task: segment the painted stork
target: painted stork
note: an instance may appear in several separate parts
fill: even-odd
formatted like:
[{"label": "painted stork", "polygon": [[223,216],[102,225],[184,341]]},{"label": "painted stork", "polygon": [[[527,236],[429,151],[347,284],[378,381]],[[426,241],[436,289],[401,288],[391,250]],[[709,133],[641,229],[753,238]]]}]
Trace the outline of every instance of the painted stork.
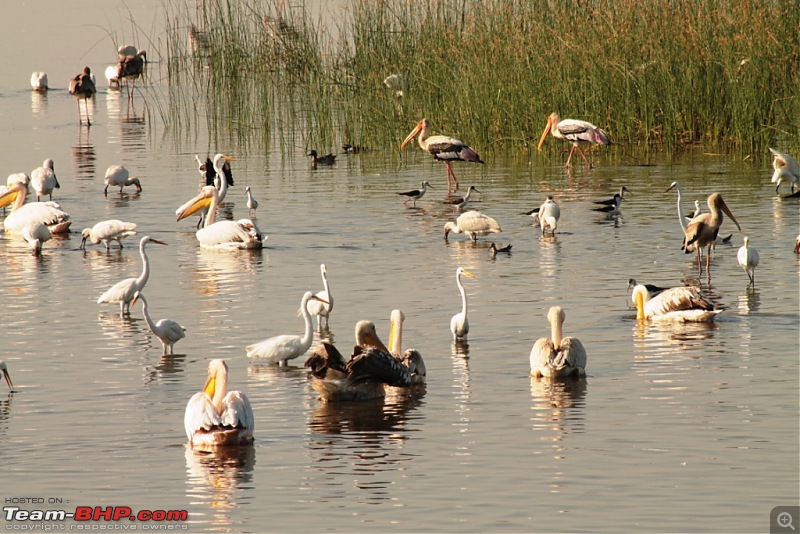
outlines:
[{"label": "painted stork", "polygon": [[551,133],[553,137],[570,141],[572,145],[565,167],[569,167],[572,155],[576,149],[579,151],[589,168],[593,167],[583,150],[579,145],[582,143],[587,144],[597,144],[610,145],[612,144],[606,133],[601,129],[588,122],[574,119],[561,119],[558,113],[553,112],[548,117],[546,127],[539,141],[537,149],[540,151],[548,133]]}]

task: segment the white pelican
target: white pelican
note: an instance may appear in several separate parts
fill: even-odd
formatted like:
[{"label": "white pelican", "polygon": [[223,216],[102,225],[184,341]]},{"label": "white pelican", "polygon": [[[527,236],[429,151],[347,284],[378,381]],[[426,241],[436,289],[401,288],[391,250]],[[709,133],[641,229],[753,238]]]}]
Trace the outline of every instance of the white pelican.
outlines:
[{"label": "white pelican", "polygon": [[684,244],[684,249],[687,254],[692,252],[692,245],[697,249],[700,272],[702,273],[702,264],[700,251],[703,247],[707,247],[706,260],[706,272],[708,272],[710,261],[711,249],[714,244],[723,220],[722,212],[726,213],[741,231],[740,225],[727,206],[719,193],[712,193],[708,198],[707,202],[709,207],[710,213],[703,213],[688,223],[686,230]]},{"label": "white pelican", "polygon": [[474,186],[469,186],[466,194],[462,197],[449,197],[444,200],[443,203],[457,207],[458,210],[464,210],[468,204],[468,203],[473,192],[482,193]]},{"label": "white pelican", "polygon": [[738,263],[745,271],[748,275],[751,285],[754,285],[754,272],[759,263],[759,254],[757,250],[749,246],[749,237],[745,235],[743,240],[744,244],[738,251],[737,256]]},{"label": "white pelican", "polygon": [[[462,161],[480,163],[484,163],[477,152],[460,140],[450,137],[441,135],[429,136],[430,130],[430,124],[427,119],[423,119],[417,123],[414,129],[401,144],[401,150],[419,133],[418,143],[421,148],[426,151],[436,159],[445,163],[447,170],[448,194],[458,191],[459,183],[451,168],[450,161]],[[451,176],[456,187],[451,190]]]},{"label": "white pelican", "polygon": [[106,68],[104,73],[108,83],[109,90],[113,90],[118,91],[121,89],[120,83],[118,75],[118,69],[117,65],[110,65],[106,67]]},{"label": "white pelican", "polygon": [[320,267],[324,290],[315,294],[316,299],[309,300],[307,304],[308,311],[312,316],[316,317],[318,330],[322,331],[322,320],[324,317],[325,323],[325,328],[328,328],[329,316],[333,308],[334,302],[330,289],[327,269],[325,264],[321,264]]},{"label": "white pelican", "polygon": [[85,66],[81,73],[77,74],[70,80],[69,89],[69,93],[75,96],[78,104],[79,116],[79,123],[82,124],[82,119],[80,111],[80,101],[84,100],[86,111],[87,121],[87,125],[91,125],[87,99],[92,98],[96,92],[96,87],[91,75],[91,71],[89,67]]},{"label": "white pelican", "polygon": [[110,241],[116,241],[119,245],[119,249],[123,248],[122,239],[131,236],[136,235],[137,224],[114,219],[99,222],[90,228],[85,228],[82,232],[82,240],[80,248],[85,249],[86,241],[88,240],[95,244],[103,242],[107,251],[110,249]]},{"label": "white pelican", "polygon": [[172,355],[174,344],[185,337],[185,328],[175,321],[170,319],[161,319],[155,324],[149,315],[147,302],[141,291],[136,291],[131,305],[135,305],[137,300],[141,300],[142,306],[143,316],[150,330],[160,341],[163,347],[163,355]]},{"label": "white pelican", "polygon": [[614,217],[620,214],[620,209],[623,198],[617,193],[613,198],[614,203],[609,205],[605,205],[601,207],[591,209],[596,212],[603,213],[608,217]]},{"label": "white pelican", "polygon": [[426,380],[426,367],[423,359],[419,351],[412,349],[408,349],[403,352],[403,325],[405,318],[404,313],[398,309],[394,309],[390,315],[390,331],[388,345],[389,352],[406,366],[410,375],[411,385],[425,384]]},{"label": "white pelican", "polygon": [[570,376],[584,376],[587,359],[586,351],[582,344],[577,338],[571,337],[563,338],[562,328],[565,317],[565,311],[560,306],[552,306],[548,312],[547,318],[551,325],[551,339],[544,337],[537,339],[530,353],[530,360],[531,376],[535,377],[560,378]]},{"label": "white pelican", "polygon": [[450,231],[457,234],[466,233],[474,243],[479,236],[484,236],[493,233],[501,233],[502,231],[496,220],[478,211],[467,211],[459,216],[455,223],[451,222],[444,223],[444,237],[446,242]]},{"label": "white pelican", "polygon": [[258,201],[253,197],[250,186],[246,186],[245,191],[247,199],[246,204],[249,210],[248,214],[251,218],[255,217],[255,213],[258,207]]},{"label": "white pelican", "polygon": [[553,137],[570,141],[572,145],[565,167],[569,167],[572,155],[576,148],[579,151],[589,168],[593,168],[579,144],[581,143],[610,145],[612,144],[607,135],[603,130],[586,121],[570,119],[561,119],[558,113],[553,112],[549,115],[547,121],[547,125],[540,139],[537,149],[540,151],[548,133],[551,133]]},{"label": "white pelican", "polygon": [[124,186],[134,185],[139,193],[142,191],[140,180],[136,177],[129,177],[129,172],[123,165],[111,165],[106,171],[104,181],[105,185],[104,192],[107,196],[107,191],[109,187],[120,187],[120,194],[122,194]]},{"label": "white pelican", "polygon": [[130,306],[136,293],[144,288],[149,278],[150,273],[149,260],[145,250],[145,245],[150,242],[162,245],[167,245],[167,243],[154,239],[149,236],[144,236],[140,241],[139,249],[142,260],[142,271],[139,277],[125,279],[117,283],[106,291],[98,298],[97,303],[120,303],[120,315],[130,314]]},{"label": "white pelican", "polygon": [[[121,57],[117,65],[117,77],[120,82],[125,82],[127,88],[128,99],[132,98],[132,93],[135,88],[136,79],[142,76],[146,60],[146,51],[142,50],[138,50],[134,54]],[[131,86],[128,86],[128,80],[131,80]]]},{"label": "white pelican", "polygon": [[46,72],[36,71],[38,72],[33,72],[30,79],[30,83],[33,90],[39,92],[46,92],[48,89],[48,78]]},{"label": "white pelican", "polygon": [[506,253],[511,254],[512,245],[510,244],[504,247],[500,247],[498,248],[496,244],[492,242],[489,247],[489,251],[493,259],[499,253]]},{"label": "white pelican", "polygon": [[409,197],[404,201],[404,205],[407,205],[408,202],[413,200],[414,206],[416,201],[423,197],[427,191],[428,188],[431,187],[428,181],[421,181],[421,189],[417,189],[396,193],[399,195]]},{"label": "white pelican", "polygon": [[335,164],[336,155],[330,153],[326,155],[322,156],[318,156],[316,150],[311,150],[307,155],[312,158],[312,167],[316,169],[317,165],[330,166]]},{"label": "white pelican", "polygon": [[458,267],[456,273],[457,285],[461,294],[462,306],[462,310],[451,318],[450,327],[454,342],[466,340],[470,327],[467,312],[468,312],[466,292],[461,281],[462,274],[471,278],[475,278],[475,275],[462,267]]},{"label": "white pelican", "polygon": [[40,222],[34,222],[23,227],[21,231],[21,235],[28,243],[31,247],[34,255],[39,256],[41,253],[43,243],[50,240],[52,236],[48,227],[44,224]]},{"label": "white pelican", "polygon": [[221,446],[239,446],[253,444],[254,416],[248,397],[242,391],[228,391],[228,366],[222,358],[209,361],[208,370],[208,377],[203,390],[192,396],[187,405],[184,420],[185,430],[190,443],[193,447],[210,448]]},{"label": "white pelican", "polygon": [[[607,206],[616,204],[616,194],[610,199],[599,201],[594,201],[594,204]],[[618,193],[619,197],[624,200],[624,193],[630,193],[626,186],[621,186]]]},{"label": "white pelican", "polygon": [[300,308],[305,324],[304,336],[286,334],[272,337],[246,347],[247,356],[253,358],[275,364],[286,365],[288,361],[304,355],[310,347],[313,339],[313,328],[311,316],[307,306],[308,302],[313,299],[325,302],[308,290],[302,297]]},{"label": "white pelican", "polygon": [[30,176],[26,173],[12,173],[7,178],[7,190],[17,184],[21,184],[27,189],[30,182]]},{"label": "white pelican", "polygon": [[[198,168],[202,178],[201,183],[201,188],[204,186],[213,186],[217,189],[219,198],[218,205],[221,205],[226,196],[228,187],[233,186],[234,182],[230,165],[224,154],[217,154],[213,161],[208,157],[204,163],[197,154],[195,156],[199,166]],[[200,216],[197,226],[198,229],[202,228],[208,213],[208,205],[197,210]],[[177,215],[181,208],[177,208],[176,215]],[[236,161],[232,157],[231,161]]]},{"label": "white pelican", "polygon": [[637,309],[637,320],[651,320],[681,322],[710,322],[722,310],[717,310],[712,302],[696,287],[675,287],[666,289],[657,295],[651,298],[647,288],[642,285],[635,285],[633,292],[633,300]]},{"label": "white pelican", "polygon": [[310,369],[311,385],[319,394],[319,399],[324,402],[337,401],[357,401],[385,397],[385,385],[397,387],[409,387],[412,383],[408,367],[388,351],[378,337],[374,325],[371,321],[363,320],[356,323],[356,345],[349,361],[347,363],[337,349],[329,341],[322,341],[305,362],[304,366]]},{"label": "white pelican", "polygon": [[49,158],[44,161],[42,166],[33,170],[30,176],[30,182],[37,194],[37,201],[44,195],[48,195],[52,201],[52,189],[61,188],[54,171],[54,161]]},{"label": "white pelican", "polygon": [[560,207],[554,200],[552,196],[548,196],[544,203],[538,208],[538,220],[541,230],[543,237],[548,229],[552,235],[554,234],[560,217]]},{"label": "white pelican", "polygon": [[72,222],[69,214],[61,210],[57,202],[35,202],[24,204],[27,193],[27,186],[23,183],[17,182],[0,195],[0,207],[5,207],[13,202],[12,213],[5,218],[4,225],[6,231],[22,233],[23,228],[40,223],[46,225],[52,234],[67,233]]},{"label": "white pelican", "polygon": [[782,153],[774,149],[770,148],[769,149],[773,155],[773,166],[774,170],[771,182],[776,184],[776,193],[778,193],[779,186],[783,181],[788,180],[791,184],[791,190],[794,195],[795,185],[800,183],[800,165],[795,158],[787,154]]},{"label": "white pelican", "polygon": [[13,384],[9,373],[7,368],[7,364],[4,361],[0,360],[0,371],[5,379],[10,389],[13,390]]}]

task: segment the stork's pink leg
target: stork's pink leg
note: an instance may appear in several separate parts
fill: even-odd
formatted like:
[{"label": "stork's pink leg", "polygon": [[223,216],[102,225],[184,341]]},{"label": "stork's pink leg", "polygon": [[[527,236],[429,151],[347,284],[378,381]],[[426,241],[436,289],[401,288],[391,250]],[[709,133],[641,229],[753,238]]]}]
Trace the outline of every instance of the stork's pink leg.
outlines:
[{"label": "stork's pink leg", "polygon": [[578,148],[577,149],[583,157],[587,165],[590,170],[592,168],[592,164],[590,162],[582,149],[578,145],[574,145],[574,148]]},{"label": "stork's pink leg", "polygon": [[569,153],[569,154],[568,158],[564,166],[567,167],[571,166],[570,165],[571,158],[576,147],[577,146],[573,144]]},{"label": "stork's pink leg", "polygon": [[[459,188],[459,183],[455,175],[452,170],[450,163],[447,161],[445,161],[448,173],[448,194],[457,192]],[[455,183],[455,187],[451,192],[450,187],[450,175]]]}]

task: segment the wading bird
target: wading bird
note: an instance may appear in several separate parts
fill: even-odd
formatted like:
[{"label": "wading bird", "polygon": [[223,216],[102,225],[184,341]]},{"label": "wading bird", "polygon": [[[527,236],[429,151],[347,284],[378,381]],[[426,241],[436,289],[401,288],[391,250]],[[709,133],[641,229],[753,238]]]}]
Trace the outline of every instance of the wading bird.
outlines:
[{"label": "wading bird", "polygon": [[258,203],[252,195],[251,188],[248,186],[246,186],[245,191],[247,200],[246,204],[248,208],[248,214],[251,218],[255,217],[255,214],[258,207]]},{"label": "wading bird", "polygon": [[779,186],[784,181],[790,181],[792,194],[794,195],[795,185],[800,183],[800,165],[795,158],[787,154],[782,153],[774,149],[770,148],[769,149],[773,155],[773,166],[774,170],[771,182],[776,184],[776,193],[778,193]]},{"label": "wading bird", "polygon": [[795,242],[795,246],[793,250],[794,253],[796,254],[800,253],[800,235],[798,235]]},{"label": "wading bird", "polygon": [[307,155],[312,158],[312,167],[315,168],[319,165],[328,166],[335,164],[336,155],[331,153],[323,156],[318,156],[316,150],[311,150]]},{"label": "wading bird", "polygon": [[409,201],[413,201],[413,205],[415,206],[415,202],[424,196],[430,186],[431,187],[428,181],[421,181],[421,189],[416,189],[408,191],[396,193],[399,195],[409,197],[403,202],[406,206]]},{"label": "wading bird", "polygon": [[4,361],[0,360],[0,371],[2,374],[8,386],[12,391],[13,389],[13,385],[9,372],[7,368],[7,364]]},{"label": "wading bird", "polygon": [[106,250],[110,250],[110,242],[115,241],[119,244],[119,248],[123,249],[122,239],[131,236],[136,235],[136,230],[137,224],[114,219],[99,222],[90,228],[85,228],[82,232],[82,239],[80,248],[85,249],[87,240],[94,244],[104,243]]},{"label": "wading bird", "polygon": [[33,91],[41,92],[45,92],[49,89],[48,82],[48,78],[45,72],[38,71],[32,73],[30,80],[31,88],[32,86]]},{"label": "wading bird", "polygon": [[579,145],[582,143],[587,144],[597,144],[610,145],[612,144],[607,135],[603,130],[586,121],[571,119],[561,119],[558,113],[553,112],[549,115],[547,120],[547,124],[538,144],[537,150],[540,150],[549,132],[554,137],[560,139],[565,139],[571,142],[572,147],[564,167],[569,167],[573,152],[577,149],[585,161],[588,167],[592,169],[592,165],[583,150]]},{"label": "wading bird", "polygon": [[161,319],[155,324],[149,315],[147,302],[141,291],[136,291],[131,305],[134,306],[138,300],[141,300],[143,316],[150,330],[161,342],[163,349],[163,355],[173,355],[174,344],[185,337],[186,328],[183,327],[175,321],[170,319]]},{"label": "wading bird", "polygon": [[41,255],[43,243],[50,240],[52,236],[50,230],[45,224],[38,222],[34,222],[22,228],[21,233],[22,237],[31,247],[34,255],[37,256]]},{"label": "wading bird", "polygon": [[560,378],[571,376],[584,376],[587,359],[586,351],[579,339],[572,337],[563,337],[562,329],[565,318],[565,312],[561,307],[555,306],[550,308],[547,314],[547,318],[551,326],[551,339],[544,337],[538,339],[534,344],[530,354],[530,360],[531,376],[535,377]]},{"label": "wading bird", "polygon": [[[610,199],[599,201],[594,201],[594,204],[607,206],[616,204],[616,194]],[[626,186],[622,186],[618,193],[619,197],[624,200],[624,195],[626,192],[630,193]]]},{"label": "wading bird", "polygon": [[712,193],[708,198],[707,202],[711,213],[704,213],[695,218],[687,225],[684,243],[684,253],[692,253],[691,245],[697,249],[700,273],[702,273],[701,249],[706,246],[706,272],[708,273],[710,262],[711,249],[716,239],[723,220],[722,212],[728,215],[741,232],[740,225],[727,206],[719,193]]},{"label": "wading bird", "polygon": [[123,187],[134,185],[139,193],[142,191],[140,180],[136,177],[130,177],[129,172],[123,165],[112,165],[106,170],[104,181],[105,185],[104,192],[106,196],[109,187],[119,187],[121,195],[123,191]]},{"label": "wading bird", "polygon": [[52,200],[52,189],[61,188],[54,171],[54,161],[49,158],[44,161],[42,166],[33,170],[30,176],[30,182],[37,194],[37,202],[41,196],[48,195],[50,200]]},{"label": "wading bird", "polygon": [[241,391],[228,391],[228,365],[223,359],[214,359],[208,363],[208,377],[203,390],[192,396],[187,405],[184,418],[185,431],[192,447],[213,448],[221,446],[241,446],[253,444],[254,416],[248,397]]},{"label": "wading bird", "polygon": [[716,309],[713,303],[696,287],[675,287],[666,289],[657,295],[651,298],[647,288],[642,285],[635,285],[633,292],[633,300],[637,309],[637,320],[648,320],[682,322],[711,322],[720,311]]},{"label": "wading bird", "polygon": [[[677,181],[673,181],[666,191],[667,192],[675,188],[678,196],[677,207],[679,223],[684,234],[684,241],[686,233],[688,221],[691,221],[696,216],[698,216],[702,213],[698,213],[692,217],[684,216],[682,209],[682,191]],[[732,238],[733,234],[729,234],[727,237],[721,238],[718,236],[715,238],[714,245],[722,243],[728,243]],[[696,248],[692,244],[688,249],[688,251],[692,251]],[[697,210],[699,210],[699,201],[695,201]]]},{"label": "wading bird", "polygon": [[[138,78],[142,77],[146,60],[146,51],[142,50],[138,50],[132,54],[121,57],[117,65],[117,78],[119,82],[124,82],[127,89],[128,98],[131,99],[135,88],[135,83]],[[128,82],[130,79],[130,86]]]},{"label": "wading bird", "polygon": [[443,203],[448,205],[455,206],[459,210],[464,210],[470,200],[472,192],[481,193],[477,188],[473,186],[469,186],[466,194],[462,197],[449,197],[444,200]]},{"label": "wading bird", "polygon": [[620,210],[622,198],[619,194],[614,194],[614,203],[610,205],[606,205],[601,207],[596,208],[592,208],[593,211],[605,214],[609,218],[618,216],[620,214]]},{"label": "wading bird", "polygon": [[120,82],[118,76],[118,65],[110,65],[105,68],[104,74],[107,80],[109,90],[119,91],[121,89]]},{"label": "wading bird", "polygon": [[24,228],[39,224],[43,224],[47,226],[51,234],[68,233],[72,222],[68,213],[60,209],[60,205],[53,201],[25,203],[27,192],[27,185],[23,182],[15,182],[0,195],[0,207],[4,208],[13,202],[12,211],[5,219],[4,224],[5,230],[9,232],[21,233]]},{"label": "wading bird", "polygon": [[[216,158],[221,154],[217,154],[214,161],[207,157],[204,163],[196,153],[195,157],[198,163],[198,169],[201,175],[201,187],[211,185],[221,189],[221,184],[217,180],[219,176],[224,176],[228,187],[234,186],[234,181],[230,161],[236,161],[233,158],[229,159],[222,158],[220,166],[215,165]],[[217,171],[218,166],[222,171]],[[224,199],[224,194],[222,198]]]},{"label": "wading bird", "polygon": [[475,275],[462,267],[458,267],[456,273],[456,281],[461,295],[462,305],[462,310],[451,318],[450,326],[450,330],[453,335],[453,342],[466,340],[470,329],[468,315],[467,296],[461,280],[462,275],[475,279]]},{"label": "wading bird", "polygon": [[309,312],[317,321],[317,330],[322,331],[322,320],[324,317],[325,323],[325,328],[327,329],[330,314],[333,308],[334,302],[330,289],[327,269],[325,264],[321,264],[320,267],[324,290],[315,294],[316,299],[308,300],[307,307]]},{"label": "wading bird", "polygon": [[544,203],[539,207],[536,218],[541,229],[541,233],[543,237],[548,230],[554,235],[560,218],[560,207],[554,200],[552,196],[548,196]]},{"label": "wading bird", "polygon": [[165,242],[151,238],[150,236],[144,236],[140,241],[139,250],[142,261],[142,272],[138,277],[125,279],[117,283],[107,290],[98,298],[97,303],[119,303],[120,307],[120,316],[130,315],[130,307],[136,293],[144,288],[149,278],[150,272],[149,260],[144,248],[148,242],[163,245],[168,245]]},{"label": "wading bird", "polygon": [[703,212],[702,211],[699,199],[694,201],[695,208],[694,210],[685,216],[687,221],[690,221],[701,214]]},{"label": "wading bird", "polygon": [[[401,151],[419,133],[418,145],[436,159],[445,163],[447,171],[448,194],[458,191],[459,183],[451,168],[450,161],[462,161],[480,163],[484,163],[476,151],[458,139],[442,135],[430,136],[430,122],[423,118],[401,144]],[[451,176],[455,186],[451,191]]]},{"label": "wading bird", "polygon": [[444,235],[445,241],[447,241],[449,232],[459,234],[463,233],[467,234],[474,243],[479,236],[484,236],[493,233],[501,233],[502,231],[496,220],[478,211],[467,211],[459,216],[455,222],[447,222],[444,226]]},{"label": "wading bird", "polygon": [[737,256],[737,260],[739,264],[746,272],[750,280],[750,284],[754,286],[754,272],[759,263],[759,254],[757,250],[749,246],[749,236],[744,236],[743,242],[744,242],[743,246],[738,250]]},{"label": "wading bird", "polygon": [[86,107],[87,125],[91,126],[87,100],[93,97],[96,92],[95,84],[91,76],[91,71],[89,67],[85,66],[81,73],[77,74],[70,80],[69,89],[69,93],[73,95],[77,100],[79,113],[79,124],[82,124],[82,119],[80,107],[80,101],[83,100]]},{"label": "wading bird", "polygon": [[313,328],[311,315],[307,307],[309,300],[323,300],[307,290],[301,300],[300,310],[304,320],[305,328],[303,336],[286,334],[272,337],[246,347],[247,356],[258,360],[280,365],[287,365],[288,361],[304,355],[310,347],[313,339]]}]

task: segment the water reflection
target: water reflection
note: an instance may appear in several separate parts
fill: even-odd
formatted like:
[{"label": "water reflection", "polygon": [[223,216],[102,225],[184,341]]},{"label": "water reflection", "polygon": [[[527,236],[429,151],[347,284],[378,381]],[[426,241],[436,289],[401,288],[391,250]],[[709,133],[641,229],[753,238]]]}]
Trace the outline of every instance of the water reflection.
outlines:
[{"label": "water reflection", "polygon": [[740,315],[746,315],[752,312],[755,312],[759,310],[761,304],[760,291],[753,286],[748,286],[744,294],[739,295],[738,300],[738,307]]},{"label": "water reflection", "polygon": [[[185,365],[186,355],[182,354],[164,355],[162,354],[159,360],[154,364],[148,364],[144,366],[145,384],[149,384],[155,382],[177,382],[181,380],[178,375],[185,372]],[[161,344],[156,342],[148,344],[148,349],[156,345],[159,352],[162,350]]]},{"label": "water reflection", "polygon": [[256,273],[260,271],[265,260],[263,249],[227,250],[206,249],[198,247],[196,255],[197,260],[195,266],[190,269],[190,287],[197,293],[201,295],[212,296],[241,284],[244,273]]},{"label": "water reflection", "polygon": [[31,91],[31,110],[33,115],[47,112],[48,104],[47,91]]},{"label": "water reflection", "polygon": [[13,389],[7,393],[7,397],[0,401],[0,434],[4,434],[7,430],[8,426],[8,421],[10,417],[13,399]]},{"label": "water reflection", "polygon": [[80,127],[78,131],[78,137],[76,143],[72,148],[72,153],[74,173],[78,181],[83,180],[93,184],[96,171],[96,155],[95,148],[91,141],[90,137],[91,129]]},{"label": "water reflection", "polygon": [[143,320],[137,319],[130,317],[120,317],[117,304],[109,306],[109,311],[102,313],[97,317],[102,329],[102,335],[110,341],[105,348],[114,351],[120,351],[120,349],[125,349],[122,353],[127,353],[127,349],[137,347],[148,348],[148,344],[153,343],[150,339],[150,332]]},{"label": "water reflection", "polygon": [[587,392],[587,381],[585,377],[563,380],[541,377],[530,377],[533,416],[531,416],[532,428],[536,430],[550,430],[554,433],[549,435],[542,434],[539,439],[557,442],[563,441],[565,435],[571,433],[581,433],[585,431],[585,399]]},{"label": "water reflection", "polygon": [[[186,493],[192,505],[207,505],[209,518],[202,521],[217,529],[229,530],[234,522],[230,515],[244,500],[240,492],[252,488],[253,473],[256,462],[254,447],[224,447],[212,452],[199,451],[187,446],[185,450],[186,467]],[[192,517],[199,515],[193,513]]]}]

